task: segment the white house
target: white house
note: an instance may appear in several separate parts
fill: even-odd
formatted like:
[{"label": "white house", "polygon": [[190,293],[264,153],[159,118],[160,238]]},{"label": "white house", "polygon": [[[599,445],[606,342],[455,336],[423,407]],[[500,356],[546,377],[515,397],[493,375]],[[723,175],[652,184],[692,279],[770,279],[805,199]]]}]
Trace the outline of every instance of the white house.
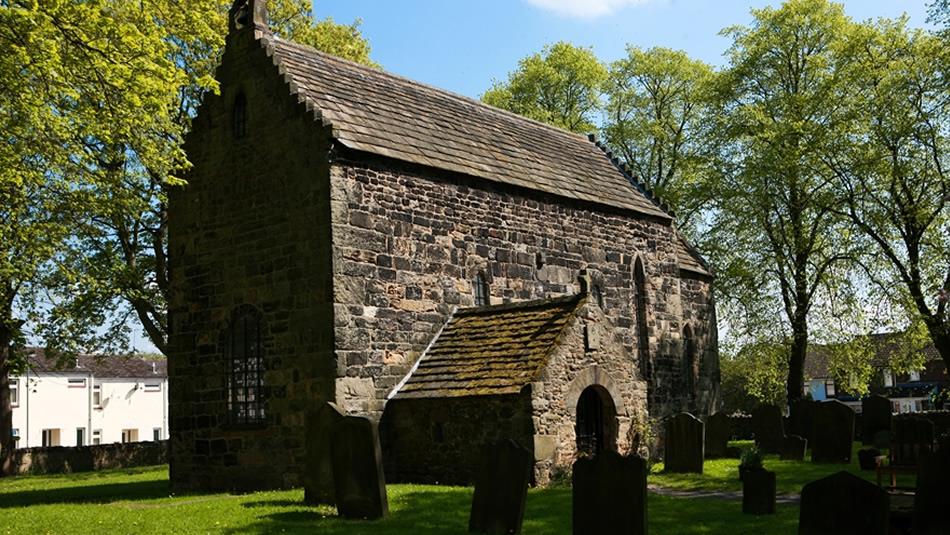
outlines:
[{"label": "white house", "polygon": [[57,367],[55,361],[45,359],[42,350],[30,349],[29,365],[27,371],[11,378],[11,404],[13,408],[13,432],[19,448],[46,446],[68,446],[161,440],[168,436],[167,408],[168,404],[166,361],[131,357],[82,355],[66,367]]}]

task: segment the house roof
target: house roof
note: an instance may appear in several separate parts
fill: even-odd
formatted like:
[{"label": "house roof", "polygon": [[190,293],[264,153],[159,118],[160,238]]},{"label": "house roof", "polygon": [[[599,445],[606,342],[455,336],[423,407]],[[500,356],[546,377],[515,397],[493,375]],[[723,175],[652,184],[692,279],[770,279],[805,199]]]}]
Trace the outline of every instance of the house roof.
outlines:
[{"label": "house roof", "polygon": [[48,356],[42,348],[25,348],[29,354],[28,358],[30,373],[79,373],[86,374],[91,373],[98,378],[167,378],[167,361],[163,359],[149,359],[133,356],[121,356],[80,354],[76,358],[60,362],[56,359]]},{"label": "house roof", "polygon": [[[884,368],[903,351],[906,351],[906,343],[902,338],[902,333],[878,333],[868,335],[874,350],[872,365],[876,368]],[[812,379],[830,377],[830,360],[833,346],[818,344],[810,344],[805,364],[805,376]],[[942,360],[933,343],[927,343],[922,349],[925,359],[925,370],[939,378],[943,369]]]},{"label": "house roof", "polygon": [[394,399],[433,398],[517,394],[523,386],[535,380],[559,340],[559,336],[575,315],[580,305],[584,301],[583,294],[565,297],[460,310],[456,312],[423,355],[415,369],[396,392]]}]

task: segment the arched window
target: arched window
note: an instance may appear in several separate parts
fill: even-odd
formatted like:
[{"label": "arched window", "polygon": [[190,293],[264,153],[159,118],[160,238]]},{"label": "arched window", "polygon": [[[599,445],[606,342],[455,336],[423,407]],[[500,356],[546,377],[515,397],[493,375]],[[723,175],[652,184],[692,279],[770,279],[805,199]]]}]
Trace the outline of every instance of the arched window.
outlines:
[{"label": "arched window", "polygon": [[638,258],[635,263],[634,270],[636,322],[637,328],[638,354],[641,372],[646,379],[650,379],[652,375],[649,357],[649,340],[647,316],[646,276],[642,261]]},{"label": "arched window", "polygon": [[683,372],[686,379],[687,392],[691,399],[696,397],[696,389],[698,384],[700,364],[698,358],[696,344],[691,327],[687,324],[684,328],[683,333]]},{"label": "arched window", "polygon": [[228,333],[228,348],[227,354],[229,365],[229,410],[232,423],[241,424],[250,424],[263,422],[265,418],[264,405],[262,397],[264,368],[261,335],[261,320],[259,312],[251,307],[242,307],[235,311]]},{"label": "arched window", "polygon": [[490,303],[490,287],[484,272],[479,272],[476,276],[474,283],[474,292],[475,306],[481,307],[482,306],[488,306]]},{"label": "arched window", "polygon": [[247,104],[245,95],[242,93],[237,94],[234,100],[232,111],[232,127],[233,137],[236,139],[240,139],[246,136],[247,110]]}]

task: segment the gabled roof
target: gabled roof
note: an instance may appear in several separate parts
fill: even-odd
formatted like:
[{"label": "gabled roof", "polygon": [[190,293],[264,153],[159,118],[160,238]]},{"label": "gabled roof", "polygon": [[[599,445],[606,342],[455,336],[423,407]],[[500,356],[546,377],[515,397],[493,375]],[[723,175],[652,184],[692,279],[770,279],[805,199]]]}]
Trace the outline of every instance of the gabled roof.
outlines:
[{"label": "gabled roof", "polygon": [[486,105],[478,101],[319,52],[312,48],[264,34],[261,42],[290,86],[292,92],[332,128],[333,137],[347,148],[556,195],[634,211],[669,221],[671,216],[645,195],[603,151],[585,137]]},{"label": "gabled roof", "polygon": [[[902,352],[908,351],[905,340],[902,333],[877,333],[866,335],[874,351],[871,364],[877,368],[884,368],[889,366],[890,362]],[[805,365],[805,377],[813,379],[831,377],[830,361],[834,347],[823,344],[809,344]],[[927,343],[921,350],[924,357],[924,369],[935,378],[939,378],[941,373],[945,376],[943,362],[933,343]]]},{"label": "gabled roof", "polygon": [[67,360],[61,363],[56,358],[48,358],[43,348],[25,348],[22,350],[28,352],[28,366],[31,374],[44,373],[65,373],[92,374],[99,378],[167,378],[167,359],[147,359],[135,356],[98,355],[80,354],[76,358]]},{"label": "gabled roof", "polygon": [[517,394],[523,386],[535,380],[558,342],[561,333],[574,317],[584,299],[582,294],[567,297],[458,310],[423,355],[415,369],[394,395],[394,399],[432,398]]}]

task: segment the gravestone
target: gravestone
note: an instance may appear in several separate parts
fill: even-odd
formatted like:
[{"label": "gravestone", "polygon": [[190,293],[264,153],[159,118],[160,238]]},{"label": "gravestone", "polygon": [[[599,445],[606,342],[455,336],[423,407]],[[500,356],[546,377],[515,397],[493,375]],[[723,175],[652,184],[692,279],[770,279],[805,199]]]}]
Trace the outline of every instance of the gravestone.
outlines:
[{"label": "gravestone", "polygon": [[378,432],[375,424],[366,417],[347,416],[333,426],[333,436],[331,448],[336,505],[340,516],[345,518],[376,519],[385,516],[388,512],[388,506]]},{"label": "gravestone", "polygon": [[879,431],[873,435],[873,440],[872,445],[876,448],[882,450],[890,448],[891,444],[892,431],[889,430],[885,431]]},{"label": "gravestone", "polygon": [[820,463],[850,463],[851,459],[854,434],[854,423],[855,415],[853,410],[841,402],[836,400],[820,402],[815,409],[814,441],[812,445],[812,461]]},{"label": "gravestone", "polygon": [[804,485],[801,494],[798,535],[885,535],[889,534],[890,514],[890,501],[887,492],[876,485],[845,471],[842,471]]},{"label": "gravestone", "polygon": [[637,456],[623,457],[612,451],[604,451],[591,458],[581,458],[574,463],[572,478],[573,530],[574,535],[603,534],[630,535],[645,535],[647,531],[647,465],[645,460]]},{"label": "gravestone", "polygon": [[804,461],[807,445],[807,440],[797,435],[788,435],[784,438],[782,450],[780,454],[780,460],[800,461]]},{"label": "gravestone", "polygon": [[510,439],[486,446],[483,450],[479,471],[476,477],[474,494],[470,514],[469,531],[474,533],[495,534],[513,534],[520,533],[524,514],[528,486],[531,478],[532,454]]},{"label": "gravestone", "polygon": [[335,493],[331,447],[334,426],[344,418],[343,414],[335,404],[327,402],[323,404],[320,408],[307,414],[305,436],[305,471],[303,479],[305,489],[304,502],[309,505],[317,505],[322,504],[335,505]]},{"label": "gravestone", "polygon": [[747,514],[763,515],[775,513],[776,497],[776,473],[763,469],[746,471],[742,477],[743,488],[742,501],[742,513]]},{"label": "gravestone", "polygon": [[890,431],[891,427],[892,413],[891,401],[887,398],[879,395],[873,395],[862,400],[862,442],[867,445],[873,443],[875,434],[882,431]]},{"label": "gravestone", "polygon": [[918,471],[913,514],[913,533],[917,535],[946,534],[950,533],[950,494],[947,490],[947,483],[950,479],[950,451],[942,450],[935,453],[925,453],[921,455]]},{"label": "gravestone", "polygon": [[776,454],[780,453],[785,436],[783,420],[781,411],[778,407],[769,405],[761,405],[752,411],[752,425],[756,444],[763,453],[772,453]]},{"label": "gravestone", "polygon": [[789,433],[800,436],[811,442],[813,441],[814,410],[817,402],[811,400],[801,399],[790,404]]},{"label": "gravestone", "polygon": [[705,454],[706,458],[721,458],[727,455],[728,442],[732,435],[731,422],[729,417],[724,413],[717,413],[710,416],[707,420],[705,427]]},{"label": "gravestone", "polygon": [[930,420],[914,417],[902,417],[894,419],[894,429],[892,433],[892,442],[890,452],[892,464],[908,466],[916,465],[918,457],[922,454],[931,452],[934,448],[935,434],[934,425]]},{"label": "gravestone", "polygon": [[858,453],[859,466],[861,470],[875,470],[877,467],[877,458],[881,455],[881,451],[876,448],[862,448]]},{"label": "gravestone", "polygon": [[689,413],[679,413],[667,419],[665,426],[666,433],[664,466],[666,472],[689,472],[702,473],[704,458],[704,423]]}]

